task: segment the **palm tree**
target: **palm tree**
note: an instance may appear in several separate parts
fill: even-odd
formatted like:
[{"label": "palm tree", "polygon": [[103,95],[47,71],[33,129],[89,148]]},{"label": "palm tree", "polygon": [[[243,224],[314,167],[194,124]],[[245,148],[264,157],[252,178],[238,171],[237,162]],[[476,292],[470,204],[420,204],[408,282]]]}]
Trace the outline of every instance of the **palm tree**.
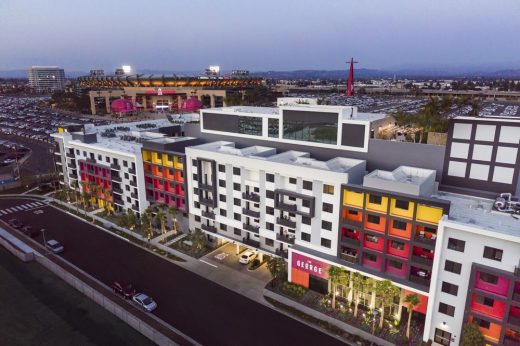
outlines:
[{"label": "palm tree", "polygon": [[406,295],[404,302],[408,304],[408,317],[406,335],[407,338],[410,338],[410,334],[411,318],[413,313],[413,309],[420,304],[421,301],[417,294],[413,293]]},{"label": "palm tree", "polygon": [[200,251],[205,247],[207,242],[206,240],[206,236],[203,231],[197,230],[196,230],[191,234],[190,239],[195,249],[195,250]]},{"label": "palm tree", "polygon": [[146,229],[145,228],[146,232],[144,233],[148,234],[151,230],[152,228],[153,216],[153,211],[152,207],[149,207],[142,213],[141,218],[141,223],[145,225]]},{"label": "palm tree", "polygon": [[268,269],[271,274],[273,278],[272,282],[271,280],[271,284],[274,288],[274,283],[278,281],[284,275],[285,271],[285,260],[281,258],[272,258],[267,264]]},{"label": "palm tree", "polygon": [[172,225],[174,233],[175,236],[177,233],[177,218],[178,208],[175,206],[170,206],[168,209],[168,214],[172,215]]},{"label": "palm tree", "polygon": [[360,301],[362,290],[364,286],[365,282],[365,280],[363,276],[358,272],[353,272],[350,277],[352,283],[352,287],[354,298],[353,296],[354,302],[354,316],[357,317],[358,312],[358,308]]},{"label": "palm tree", "polygon": [[388,280],[383,280],[377,282],[375,286],[376,294],[380,298],[381,302],[381,310],[379,326],[380,330],[383,327],[385,312],[385,307],[389,305],[393,300],[394,297],[400,292],[399,288],[392,284],[392,282]]},{"label": "palm tree", "polygon": [[125,212],[123,212],[119,217],[117,220],[118,227],[119,226],[123,228],[128,228],[129,222],[128,218],[128,214]]},{"label": "palm tree", "polygon": [[79,193],[78,189],[79,185],[77,180],[73,180],[71,185],[74,190],[74,192],[76,203],[76,214],[80,215],[79,214]]},{"label": "palm tree", "polygon": [[155,219],[159,221],[160,223],[161,231],[161,235],[164,235],[166,232],[166,214],[161,210],[156,213]]},{"label": "palm tree", "polygon": [[127,220],[127,224],[129,229],[132,230],[135,228],[137,222],[137,218],[135,212],[131,209],[129,209],[126,216]]},{"label": "palm tree", "polygon": [[328,269],[328,273],[332,288],[332,308],[335,309],[336,297],[336,289],[338,285],[345,285],[347,282],[347,275],[346,271],[341,268],[337,266],[331,265]]}]

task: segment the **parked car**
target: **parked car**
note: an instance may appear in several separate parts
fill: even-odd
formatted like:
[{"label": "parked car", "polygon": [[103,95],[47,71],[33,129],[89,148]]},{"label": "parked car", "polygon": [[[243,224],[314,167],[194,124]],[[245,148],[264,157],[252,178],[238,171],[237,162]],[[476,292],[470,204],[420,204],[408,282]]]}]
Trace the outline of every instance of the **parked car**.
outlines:
[{"label": "parked car", "polygon": [[22,232],[26,235],[32,238],[33,238],[37,237],[40,233],[40,231],[38,229],[34,228],[31,226],[27,225],[22,228]]},{"label": "parked car", "polygon": [[64,251],[64,247],[57,241],[53,239],[46,241],[46,247],[52,252],[56,254],[60,253]]},{"label": "parked car", "polygon": [[257,253],[249,250],[246,250],[240,257],[239,262],[243,264],[249,264],[257,255]]},{"label": "parked car", "polygon": [[16,219],[10,219],[8,222],[9,225],[13,227],[18,229],[19,228],[23,227],[23,223]]},{"label": "parked car", "polygon": [[136,289],[131,285],[133,284],[121,285],[118,281],[114,281],[112,285],[112,290],[113,288],[114,293],[120,294],[122,296],[126,299],[131,299],[136,293]]},{"label": "parked car", "polygon": [[138,293],[133,296],[132,300],[139,306],[145,310],[145,311],[150,312],[157,308],[157,305],[155,301],[150,297],[143,293]]}]

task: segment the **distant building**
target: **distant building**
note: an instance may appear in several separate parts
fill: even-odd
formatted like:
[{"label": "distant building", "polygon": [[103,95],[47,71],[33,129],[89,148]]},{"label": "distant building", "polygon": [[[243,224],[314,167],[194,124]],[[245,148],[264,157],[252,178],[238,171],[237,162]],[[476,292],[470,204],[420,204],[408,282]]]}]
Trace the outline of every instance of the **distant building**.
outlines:
[{"label": "distant building", "polygon": [[104,75],[104,70],[100,69],[94,69],[90,70],[90,76],[104,76],[105,74]]},{"label": "distant building", "polygon": [[65,86],[65,75],[63,69],[55,66],[32,66],[28,71],[29,86],[38,92],[50,92],[54,91],[63,90]]}]

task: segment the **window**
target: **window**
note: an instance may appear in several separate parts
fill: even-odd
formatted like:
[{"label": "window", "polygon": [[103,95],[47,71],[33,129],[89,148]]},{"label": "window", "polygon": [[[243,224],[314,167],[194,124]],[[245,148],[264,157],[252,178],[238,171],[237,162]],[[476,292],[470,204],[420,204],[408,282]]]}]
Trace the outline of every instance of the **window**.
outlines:
[{"label": "window", "polygon": [[129,174],[125,172],[124,174],[124,178],[127,179],[129,179]]},{"label": "window", "polygon": [[241,189],[240,183],[233,183],[233,189],[236,191],[240,191]]},{"label": "window", "polygon": [[96,160],[101,161],[102,161],[102,155],[98,154],[98,159]]},{"label": "window", "polygon": [[302,200],[302,206],[308,208],[310,208],[311,203],[310,200],[304,200],[306,199]]},{"label": "window", "polygon": [[233,175],[240,175],[241,173],[241,169],[238,167],[233,167]]},{"label": "window", "polygon": [[193,166],[197,166],[197,161],[198,160],[194,159],[193,158],[192,163]]},{"label": "window", "polygon": [[322,238],[321,239],[321,246],[328,248],[331,248],[331,241],[330,239]]},{"label": "window", "polygon": [[303,189],[308,190],[312,190],[313,185],[311,181],[305,181],[304,179],[303,184]]},{"label": "window", "polygon": [[395,229],[404,230],[404,232],[407,228],[407,223],[403,221],[395,220],[393,220],[393,228]]},{"label": "window", "polygon": [[266,190],[266,198],[273,199],[274,199],[274,192],[269,190]]},{"label": "window", "polygon": [[381,204],[382,202],[382,197],[377,195],[370,194],[369,197],[369,203],[374,204]]},{"label": "window", "polygon": [[323,229],[331,231],[332,229],[332,223],[328,221],[322,221],[322,229]]},{"label": "window", "polygon": [[289,178],[289,183],[292,184],[296,184],[297,183],[297,179],[295,178],[291,178],[293,177]]},{"label": "window", "polygon": [[194,188],[193,190],[195,195],[198,195],[199,191],[199,189],[198,188]]},{"label": "window", "polygon": [[200,203],[195,201],[194,204],[195,208],[200,209]]},{"label": "window", "polygon": [[277,138],[279,137],[279,119],[275,119],[269,118],[268,121],[268,137],[272,137]]},{"label": "window", "polygon": [[234,213],[234,220],[241,221],[241,214],[237,213]]},{"label": "window", "polygon": [[391,241],[391,248],[402,251],[403,249],[404,251],[405,245],[406,244],[399,242],[395,241]]},{"label": "window", "polygon": [[193,174],[193,180],[196,181],[197,181],[197,174]]},{"label": "window", "polygon": [[301,240],[308,242],[312,241],[311,240],[311,235],[307,233],[302,232],[301,235]]},{"label": "window", "polygon": [[219,197],[219,201],[222,202],[226,202],[226,195],[220,194]]},{"label": "window", "polygon": [[241,229],[237,228],[234,228],[234,234],[240,236],[241,236]]},{"label": "window", "polygon": [[219,212],[220,215],[226,217],[227,215],[227,213],[225,209],[220,209]]},{"label": "window", "polygon": [[358,215],[358,211],[353,210],[349,209],[348,212],[348,214],[352,215],[356,215],[356,216]]},{"label": "window", "polygon": [[373,235],[367,234],[365,236],[365,241],[367,242],[374,243],[378,243],[379,241],[379,237]]},{"label": "window", "polygon": [[266,222],[266,229],[272,231],[274,231],[274,224],[269,222]]},{"label": "window", "polygon": [[403,266],[403,263],[395,260],[389,260],[389,263],[388,261],[389,266],[399,270],[401,270]]},{"label": "window", "polygon": [[324,184],[323,187],[323,193],[326,194],[332,194],[330,195],[334,194],[334,187],[335,186],[331,185]]},{"label": "window", "polygon": [[[125,189],[126,191],[130,191],[130,187],[127,185],[125,185]],[[197,192],[194,193],[197,194]]]},{"label": "window", "polygon": [[323,209],[321,209],[325,212],[332,213],[333,211],[333,205],[329,203],[323,203]]},{"label": "window", "polygon": [[128,167],[128,162],[125,160],[123,160],[123,165],[124,167]]},{"label": "window", "polygon": [[451,316],[454,316],[455,307],[452,306],[444,303],[440,302],[438,311],[441,313]]},{"label": "window", "polygon": [[322,116],[302,117],[300,115],[292,114],[287,114],[291,111],[284,110],[284,121],[283,125],[284,127],[282,135],[284,139],[325,143],[333,144],[337,144],[337,136],[338,128],[337,117]]},{"label": "window", "polygon": [[396,200],[395,203],[395,207],[399,209],[408,210],[409,208],[409,202],[407,201],[400,200]]},{"label": "window", "polygon": [[377,256],[373,254],[369,253],[364,253],[364,259],[365,259],[372,262],[376,262],[377,260]]},{"label": "window", "polygon": [[475,316],[474,321],[479,327],[486,329],[489,329],[490,327],[490,322],[482,319],[480,318],[476,318]]},{"label": "window", "polygon": [[476,299],[476,302],[482,305],[487,305],[485,306],[493,307],[494,303],[494,299],[488,297],[484,297],[479,295],[477,295],[475,301]]},{"label": "window", "polygon": [[225,180],[219,179],[219,186],[222,187],[226,187],[226,183]]},{"label": "window", "polygon": [[464,252],[465,246],[465,241],[453,238],[449,238],[448,243],[448,249],[455,250],[455,251]]},{"label": "window", "polygon": [[274,175],[272,174],[267,173],[266,176],[266,181],[269,182],[274,182]]},{"label": "window", "polygon": [[270,215],[274,215],[274,208],[267,206],[266,207],[266,214]]},{"label": "window", "polygon": [[457,296],[458,292],[458,286],[447,282],[442,282],[442,292],[447,293],[452,295]]},{"label": "window", "polygon": [[200,222],[201,221],[201,217],[197,215],[196,216],[195,214],[194,219],[196,222]]},{"label": "window", "polygon": [[218,167],[218,171],[224,173],[225,173],[225,165],[219,164]]},{"label": "window", "polygon": [[444,270],[450,272],[457,274],[460,274],[461,272],[461,263],[454,262],[449,260],[446,260],[445,263]]},{"label": "window", "polygon": [[264,120],[260,117],[240,116],[238,118],[238,133],[243,134],[258,136],[262,136],[262,120]]},{"label": "window", "polygon": [[220,230],[225,231],[227,231],[227,226],[224,224],[220,224]]},{"label": "window", "polygon": [[490,284],[495,285],[498,283],[498,276],[491,274],[487,273],[479,272],[480,280]]},{"label": "window", "polygon": [[302,223],[308,225],[312,224],[311,223],[311,218],[306,216],[302,216]]},{"label": "window", "polygon": [[451,342],[451,333],[448,332],[438,328],[435,329],[435,334],[434,341],[444,346],[449,346]]},{"label": "window", "polygon": [[272,239],[266,238],[265,239],[265,244],[266,246],[270,246],[270,247],[274,246],[274,241]]},{"label": "window", "polygon": [[369,214],[367,216],[367,222],[377,224],[381,223],[380,222],[380,217],[375,215]]},{"label": "window", "polygon": [[234,205],[237,206],[241,206],[241,200],[238,198],[234,198]]},{"label": "window", "polygon": [[483,257],[493,260],[497,261],[501,261],[502,260],[503,250],[498,249],[486,246],[485,245]]}]

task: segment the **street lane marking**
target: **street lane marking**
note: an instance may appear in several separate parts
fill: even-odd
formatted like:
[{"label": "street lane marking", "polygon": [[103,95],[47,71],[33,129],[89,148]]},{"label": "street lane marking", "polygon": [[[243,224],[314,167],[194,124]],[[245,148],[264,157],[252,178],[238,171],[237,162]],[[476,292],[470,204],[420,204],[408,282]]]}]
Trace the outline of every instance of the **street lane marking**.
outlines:
[{"label": "street lane marking", "polygon": [[204,263],[213,267],[217,268],[219,267],[215,265],[207,262],[201,259],[198,260]]},{"label": "street lane marking", "polygon": [[22,205],[21,208],[25,209],[24,210],[29,208],[30,207],[26,205]]}]

